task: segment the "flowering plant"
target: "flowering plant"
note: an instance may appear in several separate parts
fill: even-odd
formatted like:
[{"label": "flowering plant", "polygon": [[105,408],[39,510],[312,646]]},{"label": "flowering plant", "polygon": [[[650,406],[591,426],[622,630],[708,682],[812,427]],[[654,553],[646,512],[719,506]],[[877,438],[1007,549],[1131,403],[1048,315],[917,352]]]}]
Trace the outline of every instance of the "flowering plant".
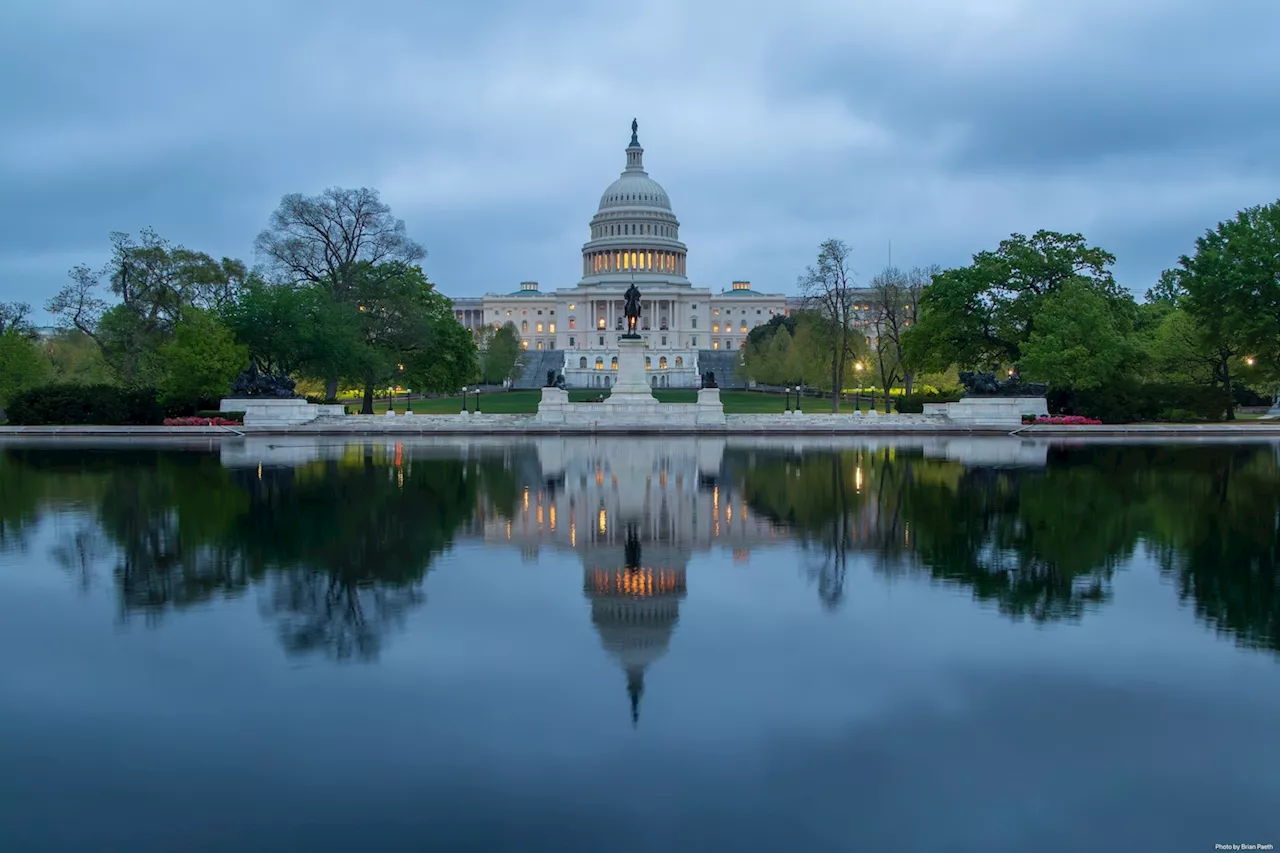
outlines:
[{"label": "flowering plant", "polygon": [[1095,419],[1074,415],[1072,416],[1044,416],[1038,417],[1035,421],[1036,424],[1052,425],[1101,425],[1102,421]]},{"label": "flowering plant", "polygon": [[179,417],[177,418],[166,418],[163,422],[163,426],[240,426],[241,422],[220,417]]}]

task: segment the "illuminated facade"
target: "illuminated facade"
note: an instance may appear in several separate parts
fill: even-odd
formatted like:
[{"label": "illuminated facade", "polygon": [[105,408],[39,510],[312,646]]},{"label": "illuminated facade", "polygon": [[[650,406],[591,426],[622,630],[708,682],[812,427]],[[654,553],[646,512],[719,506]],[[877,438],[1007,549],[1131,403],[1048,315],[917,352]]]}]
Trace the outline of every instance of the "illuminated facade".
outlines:
[{"label": "illuminated facade", "polygon": [[582,276],[578,284],[544,293],[536,282],[525,282],[514,292],[453,300],[456,318],[474,332],[513,323],[527,351],[558,351],[557,363],[570,387],[609,387],[616,364],[617,339],[625,330],[623,293],[634,280],[644,298],[638,329],[648,346],[647,365],[654,387],[695,387],[699,374],[700,352],[741,350],[751,329],[799,306],[794,298],[755,291],[747,281],[734,281],[729,289],[714,293],[708,288],[694,286],[687,277],[687,247],[680,239],[680,226],[665,189],[644,171],[643,155],[634,121],[630,143],[625,150],[626,164],[619,178],[607,187],[589,224],[589,240],[582,247]]}]

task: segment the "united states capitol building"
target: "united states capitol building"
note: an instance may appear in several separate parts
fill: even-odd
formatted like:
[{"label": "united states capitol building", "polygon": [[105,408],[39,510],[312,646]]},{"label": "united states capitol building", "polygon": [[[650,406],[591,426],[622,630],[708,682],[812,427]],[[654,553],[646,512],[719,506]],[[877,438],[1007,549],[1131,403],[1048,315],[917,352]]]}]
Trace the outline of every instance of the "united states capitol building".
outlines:
[{"label": "united states capitol building", "polygon": [[582,247],[582,278],[574,285],[543,292],[537,282],[522,282],[516,291],[452,300],[457,320],[474,333],[512,323],[528,353],[529,375],[544,375],[547,370],[562,372],[569,387],[609,387],[617,361],[617,339],[625,330],[623,294],[634,281],[643,296],[643,310],[637,326],[647,345],[646,365],[653,387],[693,387],[707,369],[727,376],[751,329],[799,308],[799,298],[754,290],[749,281],[736,281],[718,290],[694,285],[686,276],[687,245],[680,240],[680,225],[665,189],[646,173],[635,120],[630,141],[625,150],[625,169],[604,191],[589,225],[589,239]]}]

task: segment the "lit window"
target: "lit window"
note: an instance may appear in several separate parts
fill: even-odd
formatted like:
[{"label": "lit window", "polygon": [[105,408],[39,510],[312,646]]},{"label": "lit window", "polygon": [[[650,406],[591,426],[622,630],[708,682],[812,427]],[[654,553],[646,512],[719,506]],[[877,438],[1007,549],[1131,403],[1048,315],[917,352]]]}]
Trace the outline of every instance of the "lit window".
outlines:
[{"label": "lit window", "polygon": [[543,323],[539,322],[536,327],[536,331],[539,333],[543,333]]},{"label": "lit window", "polygon": [[651,357],[645,357],[645,369],[650,370],[652,366],[651,361]]},{"label": "lit window", "polygon": [[[663,370],[667,369],[667,358],[664,356],[659,358],[659,369]],[[677,363],[679,363],[679,359],[677,359]]]},{"label": "lit window", "polygon": [[611,360],[610,366],[612,370],[616,370],[618,367],[618,360],[617,356],[613,356]]},{"label": "lit window", "polygon": [[675,359],[675,364],[676,368],[681,368],[683,365],[683,361],[682,357],[677,356]]},{"label": "lit window", "polygon": [[713,333],[719,333],[720,329],[720,327],[718,323],[717,324],[713,324],[713,325],[712,329]]},{"label": "lit window", "polygon": [[720,312],[718,308],[717,309],[713,309],[713,315],[718,316]]},{"label": "lit window", "polygon": [[604,365],[603,364],[603,359],[599,357],[595,360],[595,370],[602,370]]},{"label": "lit window", "polygon": [[719,350],[720,346],[718,341],[713,341],[713,349]]},{"label": "lit window", "polygon": [[555,323],[551,323],[549,324],[549,328],[548,330],[550,334],[555,334],[556,330]]},{"label": "lit window", "polygon": [[575,309],[575,305],[571,303],[570,303],[568,307],[568,309],[572,311],[573,310]]},{"label": "lit window", "polygon": [[522,333],[528,333],[528,320],[522,321],[521,328]]},{"label": "lit window", "polygon": [[528,350],[528,341],[524,339],[521,343],[522,349]]},{"label": "lit window", "polygon": [[598,329],[604,329],[606,325],[606,320],[603,318],[598,318]]},{"label": "lit window", "polygon": [[569,329],[573,331],[576,327],[576,320],[572,316],[569,320]]}]

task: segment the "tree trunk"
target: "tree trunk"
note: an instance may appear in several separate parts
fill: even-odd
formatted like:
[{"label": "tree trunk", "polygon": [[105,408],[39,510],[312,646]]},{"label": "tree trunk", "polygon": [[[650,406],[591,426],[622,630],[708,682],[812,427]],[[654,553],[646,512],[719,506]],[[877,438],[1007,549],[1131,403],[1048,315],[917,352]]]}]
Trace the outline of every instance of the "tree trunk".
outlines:
[{"label": "tree trunk", "polygon": [[326,380],[325,393],[326,402],[332,402],[336,399],[338,384],[337,378],[331,378]]},{"label": "tree trunk", "polygon": [[372,382],[366,382],[364,389],[362,410],[361,408],[361,414],[366,415],[374,415],[374,410],[373,406],[374,402],[374,386]]},{"label": "tree trunk", "polygon": [[839,390],[840,358],[838,354],[833,353],[832,368],[832,413],[838,413],[839,401]]},{"label": "tree trunk", "polygon": [[1226,396],[1226,421],[1235,421],[1235,408],[1232,390],[1232,382],[1229,357],[1223,357],[1222,362],[1222,369],[1223,385]]},{"label": "tree trunk", "polygon": [[914,371],[909,371],[905,373],[903,381],[904,395],[908,396],[912,394],[914,382]]}]

